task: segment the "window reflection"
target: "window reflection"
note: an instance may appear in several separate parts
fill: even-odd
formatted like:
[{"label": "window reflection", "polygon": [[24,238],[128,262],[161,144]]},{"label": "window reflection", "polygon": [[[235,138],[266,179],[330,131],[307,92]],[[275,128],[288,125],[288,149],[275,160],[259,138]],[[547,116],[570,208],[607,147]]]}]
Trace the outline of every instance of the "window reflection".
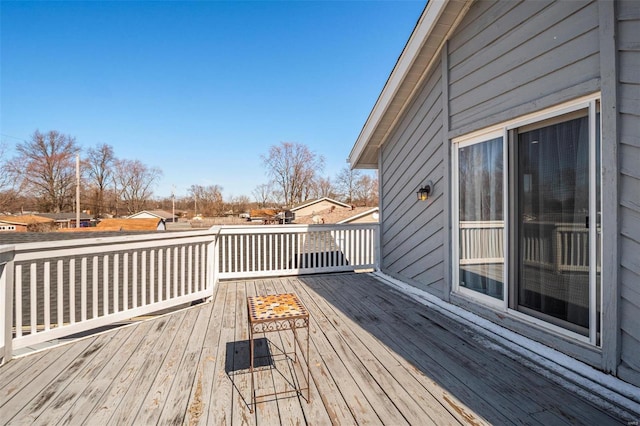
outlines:
[{"label": "window reflection", "polygon": [[518,300],[520,306],[538,312],[544,316],[566,321],[574,331],[587,335],[589,324],[589,140],[589,118],[585,116],[518,134],[518,185],[519,191],[517,216],[519,221],[519,261]]},{"label": "window reflection", "polygon": [[504,252],[503,243],[504,239],[503,196],[503,138],[496,138],[491,140],[459,148],[458,154],[459,182],[459,286],[499,299],[503,299],[504,271]]}]

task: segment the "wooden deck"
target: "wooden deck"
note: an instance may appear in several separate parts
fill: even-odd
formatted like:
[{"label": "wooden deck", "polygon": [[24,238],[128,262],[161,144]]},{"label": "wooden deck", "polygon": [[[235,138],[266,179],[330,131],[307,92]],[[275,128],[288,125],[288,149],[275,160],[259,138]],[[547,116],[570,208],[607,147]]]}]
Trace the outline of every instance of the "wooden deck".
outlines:
[{"label": "wooden deck", "polygon": [[[388,425],[469,424],[626,424],[628,420],[617,419],[491,348],[454,322],[398,294],[367,274],[337,274],[219,283],[211,302],[19,358],[0,368],[0,423],[17,424],[208,424],[212,425],[233,424],[384,424]],[[249,412],[248,342],[246,296],[295,291],[310,312],[311,362],[311,403],[296,395],[281,397],[258,404],[255,414]],[[257,392],[264,393],[283,389],[301,378],[300,366],[276,355],[291,344],[291,332],[270,333],[258,341],[258,347],[275,355],[257,373]]]}]

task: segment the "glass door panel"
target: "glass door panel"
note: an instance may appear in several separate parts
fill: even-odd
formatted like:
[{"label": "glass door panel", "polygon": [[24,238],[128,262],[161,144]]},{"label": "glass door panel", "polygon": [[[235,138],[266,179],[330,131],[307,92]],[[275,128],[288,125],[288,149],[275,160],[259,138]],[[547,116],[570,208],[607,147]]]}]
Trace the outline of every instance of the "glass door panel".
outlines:
[{"label": "glass door panel", "polygon": [[503,208],[504,204],[503,185],[504,164],[503,153],[503,137],[458,147],[459,229],[459,264],[458,283],[460,288],[466,288],[491,297],[502,300],[504,296],[504,227]]},{"label": "glass door panel", "polygon": [[518,157],[517,176],[518,183],[517,222],[518,254],[517,258],[518,284],[517,300],[519,309],[581,334],[588,335],[589,327],[589,163],[589,119],[585,112],[584,116],[526,131],[519,131],[517,138],[517,153]]}]

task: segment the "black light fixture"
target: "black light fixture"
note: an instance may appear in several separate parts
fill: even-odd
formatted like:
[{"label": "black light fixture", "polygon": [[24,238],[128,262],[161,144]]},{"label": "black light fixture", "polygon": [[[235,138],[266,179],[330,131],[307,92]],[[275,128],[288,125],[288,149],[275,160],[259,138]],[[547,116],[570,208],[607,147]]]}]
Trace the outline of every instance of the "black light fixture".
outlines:
[{"label": "black light fixture", "polygon": [[432,187],[433,185],[431,181],[427,181],[427,183],[421,187],[420,188],[417,192],[417,195],[418,201],[426,201],[431,193],[432,191]]}]

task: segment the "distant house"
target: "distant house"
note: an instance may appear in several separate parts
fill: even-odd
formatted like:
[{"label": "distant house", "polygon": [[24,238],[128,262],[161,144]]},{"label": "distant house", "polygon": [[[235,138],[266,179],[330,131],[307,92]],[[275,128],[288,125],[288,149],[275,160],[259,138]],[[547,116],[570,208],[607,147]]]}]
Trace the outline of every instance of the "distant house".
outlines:
[{"label": "distant house", "polygon": [[176,222],[178,218],[171,213],[167,212],[163,210],[148,210],[150,211],[145,210],[134,214],[127,217],[130,219],[153,218],[161,219],[165,222]]},{"label": "distant house", "polygon": [[640,1],[480,1],[448,0],[429,1],[362,129],[348,158],[352,167],[379,170],[381,272],[635,385],[640,385],[640,30]]},{"label": "distant house", "polygon": [[378,207],[356,207],[352,209],[328,209],[310,216],[306,216],[296,217],[295,222],[297,224],[334,224],[357,223],[369,223],[378,222],[377,214],[378,210]]},{"label": "distant house", "polygon": [[43,232],[55,230],[55,223],[53,219],[48,218],[37,215],[19,215],[15,216],[0,216],[0,232],[34,232],[32,231]]},{"label": "distant house", "polygon": [[340,221],[336,222],[338,224],[368,223],[375,223],[379,222],[379,207],[374,207],[360,212]]},{"label": "distant house", "polygon": [[[44,218],[52,219],[58,229],[71,228],[76,228],[76,213],[38,213],[37,216],[46,217]],[[95,220],[89,215],[85,213],[80,213],[80,227],[83,228],[90,227]]]},{"label": "distant house", "polygon": [[344,210],[349,210],[353,209],[351,205],[326,197],[314,200],[310,200],[291,208],[291,212],[295,214],[295,218],[299,218],[305,216],[311,216],[318,215],[324,212],[332,211],[337,209]]},{"label": "distant house", "polygon": [[165,223],[166,229],[166,230],[170,231],[181,230],[189,230],[193,229],[191,223],[187,221],[178,221],[176,222],[171,222]]},{"label": "distant house", "polygon": [[165,221],[160,218],[122,218],[120,219],[104,219],[100,221],[96,227],[96,231],[165,231],[166,229]]}]

